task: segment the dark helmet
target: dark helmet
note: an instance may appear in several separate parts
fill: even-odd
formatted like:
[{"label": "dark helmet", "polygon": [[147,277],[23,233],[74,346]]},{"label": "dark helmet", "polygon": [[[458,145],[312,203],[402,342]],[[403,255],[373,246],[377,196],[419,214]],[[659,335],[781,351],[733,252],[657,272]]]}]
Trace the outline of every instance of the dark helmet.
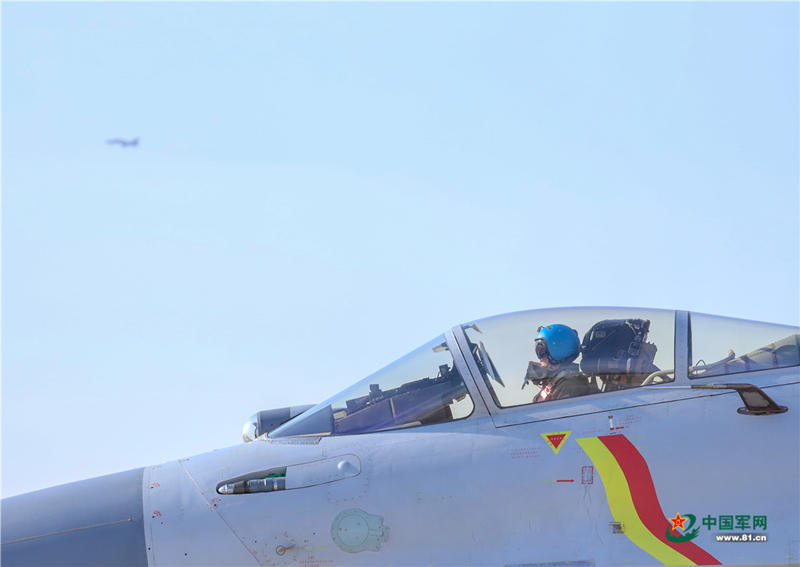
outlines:
[{"label": "dark helmet", "polygon": [[545,356],[553,363],[569,363],[577,358],[580,348],[580,342],[577,331],[565,325],[558,324],[539,327],[539,331],[535,339],[535,345],[536,353],[541,361]]}]

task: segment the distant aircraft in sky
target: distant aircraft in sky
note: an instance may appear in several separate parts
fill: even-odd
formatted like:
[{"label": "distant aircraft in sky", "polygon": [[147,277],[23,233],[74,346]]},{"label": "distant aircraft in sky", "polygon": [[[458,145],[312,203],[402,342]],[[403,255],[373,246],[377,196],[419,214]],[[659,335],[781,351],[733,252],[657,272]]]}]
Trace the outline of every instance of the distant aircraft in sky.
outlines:
[{"label": "distant aircraft in sky", "polygon": [[[531,566],[754,565],[800,564],[800,437],[800,328],[678,311],[623,308],[564,308],[527,311],[482,319],[451,328],[419,348],[320,404],[260,411],[244,425],[244,443],[203,454],[11,497],[2,501],[2,566],[30,565],[177,566],[183,565],[314,566],[527,565]],[[193,435],[190,422],[182,431],[163,434]],[[46,444],[31,444],[31,450],[47,451]],[[55,461],[50,467],[56,479],[60,468]],[[113,426],[97,431],[113,437]]]},{"label": "distant aircraft in sky", "polygon": [[127,140],[120,138],[110,139],[105,142],[109,145],[118,145],[123,148],[132,147],[137,147],[139,143],[139,137]]}]

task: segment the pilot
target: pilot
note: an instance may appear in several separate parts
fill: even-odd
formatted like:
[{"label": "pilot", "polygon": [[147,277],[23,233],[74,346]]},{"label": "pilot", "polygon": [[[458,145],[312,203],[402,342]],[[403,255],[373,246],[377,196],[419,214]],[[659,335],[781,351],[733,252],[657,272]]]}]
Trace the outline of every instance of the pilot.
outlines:
[{"label": "pilot", "polygon": [[593,392],[586,378],[580,373],[579,366],[573,362],[579,354],[580,344],[577,331],[568,326],[559,323],[540,327],[537,335],[534,340],[535,351],[540,362],[529,362],[524,384],[529,381],[542,387],[532,401],[538,402],[588,394]]}]

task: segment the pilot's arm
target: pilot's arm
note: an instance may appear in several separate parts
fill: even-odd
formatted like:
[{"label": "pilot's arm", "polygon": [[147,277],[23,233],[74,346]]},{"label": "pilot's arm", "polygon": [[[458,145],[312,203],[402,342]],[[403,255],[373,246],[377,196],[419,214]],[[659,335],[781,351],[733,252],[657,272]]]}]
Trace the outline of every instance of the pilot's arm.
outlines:
[{"label": "pilot's arm", "polygon": [[530,361],[525,376],[525,380],[532,380],[541,379],[545,377],[546,371],[544,366],[540,363]]},{"label": "pilot's arm", "polygon": [[524,378],[522,388],[526,386],[529,381],[541,380],[545,375],[545,370],[543,366],[539,363],[534,362],[530,361]]}]

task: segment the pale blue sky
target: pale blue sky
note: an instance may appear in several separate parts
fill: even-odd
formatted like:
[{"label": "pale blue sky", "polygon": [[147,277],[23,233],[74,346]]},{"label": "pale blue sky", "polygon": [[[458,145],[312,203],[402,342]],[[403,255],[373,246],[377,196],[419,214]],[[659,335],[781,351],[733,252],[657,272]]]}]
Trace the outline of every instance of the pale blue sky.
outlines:
[{"label": "pale blue sky", "polygon": [[[3,366],[2,490],[12,494],[236,444],[245,417],[260,409],[320,401],[462,321],[519,309],[576,305],[627,305],[687,309],[796,325],[799,317],[798,148],[798,5],[757,3],[547,4],[12,4],[2,3]],[[141,147],[127,150],[103,144],[107,138],[140,136]]]}]

